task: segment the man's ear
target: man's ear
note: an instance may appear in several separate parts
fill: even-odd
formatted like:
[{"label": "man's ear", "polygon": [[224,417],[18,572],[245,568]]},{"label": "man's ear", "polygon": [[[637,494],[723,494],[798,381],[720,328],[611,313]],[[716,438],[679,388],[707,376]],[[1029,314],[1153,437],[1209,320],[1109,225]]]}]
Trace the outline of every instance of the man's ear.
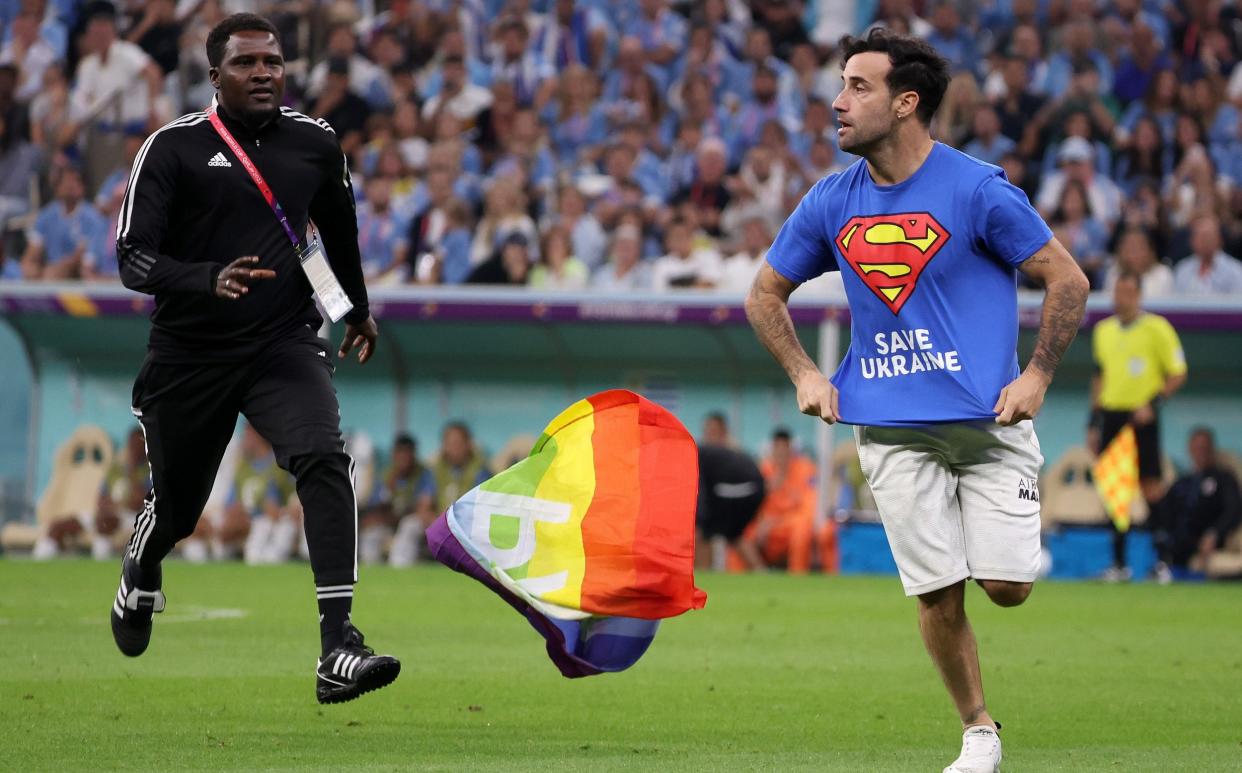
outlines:
[{"label": "man's ear", "polygon": [[220,75],[218,67],[210,67],[208,73],[210,81],[214,89],[218,90],[220,85]]},{"label": "man's ear", "polygon": [[906,118],[914,115],[917,110],[920,101],[919,94],[915,91],[906,91],[897,96],[896,100],[897,104],[896,107],[898,118]]}]

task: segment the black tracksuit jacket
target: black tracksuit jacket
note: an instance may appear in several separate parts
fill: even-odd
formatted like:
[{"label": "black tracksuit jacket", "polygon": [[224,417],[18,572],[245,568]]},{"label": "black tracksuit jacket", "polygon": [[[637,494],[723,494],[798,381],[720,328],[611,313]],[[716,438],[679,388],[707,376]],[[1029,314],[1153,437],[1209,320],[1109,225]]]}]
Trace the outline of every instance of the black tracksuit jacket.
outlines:
[{"label": "black tracksuit jacket", "polygon": [[[172,363],[241,361],[253,357],[269,345],[302,326],[318,327],[322,321],[314,304],[311,289],[287,235],[252,179],[202,113],[191,113],[161,128],[144,143],[135,160],[118,223],[117,250],[122,282],[128,288],[156,296],[149,345],[151,360]],[[255,132],[220,111],[224,123],[257,167],[281,205],[295,234],[305,241],[308,219],[315,223],[332,267],[354,306],[345,321],[358,323],[370,313],[358,247],[356,211],[349,171],[334,132],[327,123],[281,107],[280,116]],[[257,267],[275,270],[276,278],[252,282],[249,292],[236,301],[216,298],[213,288],[219,271],[235,258],[251,255],[260,257]]]}]

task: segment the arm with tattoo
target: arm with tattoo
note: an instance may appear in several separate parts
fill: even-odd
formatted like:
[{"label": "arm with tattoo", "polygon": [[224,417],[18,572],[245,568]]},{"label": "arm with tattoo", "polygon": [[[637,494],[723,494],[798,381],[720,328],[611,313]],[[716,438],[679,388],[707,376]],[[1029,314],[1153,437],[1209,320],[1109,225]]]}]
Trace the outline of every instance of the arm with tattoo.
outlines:
[{"label": "arm with tattoo", "polygon": [[1036,346],[1027,368],[1037,370],[1048,382],[1052,379],[1063,355],[1077,333],[1083,319],[1089,287],[1088,280],[1072,257],[1055,237],[1019,267],[1023,273],[1041,283],[1045,289],[1045,296]]},{"label": "arm with tattoo", "polygon": [[782,276],[769,265],[764,263],[756,276],[745,302],[745,311],[758,339],[764,345],[795,383],[799,377],[809,371],[819,372],[817,367],[798,339],[787,306],[788,298],[796,287],[794,283]]},{"label": "arm with tattoo", "polygon": [[797,286],[765,263],[760,269],[745,302],[747,316],[757,337],[787,373],[796,388],[800,412],[818,417],[830,424],[840,420],[839,397],[837,390],[809,356],[798,339],[787,305],[789,296]]}]

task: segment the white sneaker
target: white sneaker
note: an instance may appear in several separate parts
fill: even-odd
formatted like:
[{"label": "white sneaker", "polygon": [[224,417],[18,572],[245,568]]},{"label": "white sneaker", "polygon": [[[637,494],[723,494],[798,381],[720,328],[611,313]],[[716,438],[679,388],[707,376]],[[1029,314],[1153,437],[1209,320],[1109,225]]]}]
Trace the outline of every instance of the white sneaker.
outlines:
[{"label": "white sneaker", "polygon": [[999,773],[1002,756],[1000,739],[996,731],[987,725],[967,727],[963,735],[962,749],[958,759],[944,769],[943,773]]},{"label": "white sneaker", "polygon": [[1111,584],[1130,582],[1132,578],[1132,570],[1128,567],[1118,567],[1114,566],[1103,572],[1100,578],[1103,582]]},{"label": "white sneaker", "polygon": [[1152,573],[1152,578],[1160,585],[1168,585],[1172,583],[1174,579],[1173,574],[1169,566],[1163,562],[1158,562],[1155,566]]},{"label": "white sneaker", "polygon": [[38,539],[33,548],[32,555],[32,559],[41,561],[56,558],[60,551],[57,542],[51,538],[45,536]]},{"label": "white sneaker", "polygon": [[91,553],[93,560],[107,560],[111,558],[112,554],[112,544],[111,540],[108,536],[100,535],[96,535],[92,538]]}]

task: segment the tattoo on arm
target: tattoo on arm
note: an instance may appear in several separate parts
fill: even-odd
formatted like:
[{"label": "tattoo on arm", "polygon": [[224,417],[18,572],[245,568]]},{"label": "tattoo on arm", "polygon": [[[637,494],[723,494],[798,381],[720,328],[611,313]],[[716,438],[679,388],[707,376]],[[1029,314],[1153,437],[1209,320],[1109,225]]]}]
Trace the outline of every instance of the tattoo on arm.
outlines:
[{"label": "tattoo on arm", "polygon": [[798,339],[787,307],[788,295],[795,287],[765,264],[756,278],[745,304],[747,316],[757,337],[784,369],[793,381],[806,371],[818,371],[817,367]]},{"label": "tattoo on arm", "polygon": [[1051,380],[1065,352],[1077,333],[1084,315],[1089,286],[1086,278],[1063,247],[1054,240],[1021,265],[1021,269],[1045,285],[1045,296],[1036,346],[1029,364]]}]

